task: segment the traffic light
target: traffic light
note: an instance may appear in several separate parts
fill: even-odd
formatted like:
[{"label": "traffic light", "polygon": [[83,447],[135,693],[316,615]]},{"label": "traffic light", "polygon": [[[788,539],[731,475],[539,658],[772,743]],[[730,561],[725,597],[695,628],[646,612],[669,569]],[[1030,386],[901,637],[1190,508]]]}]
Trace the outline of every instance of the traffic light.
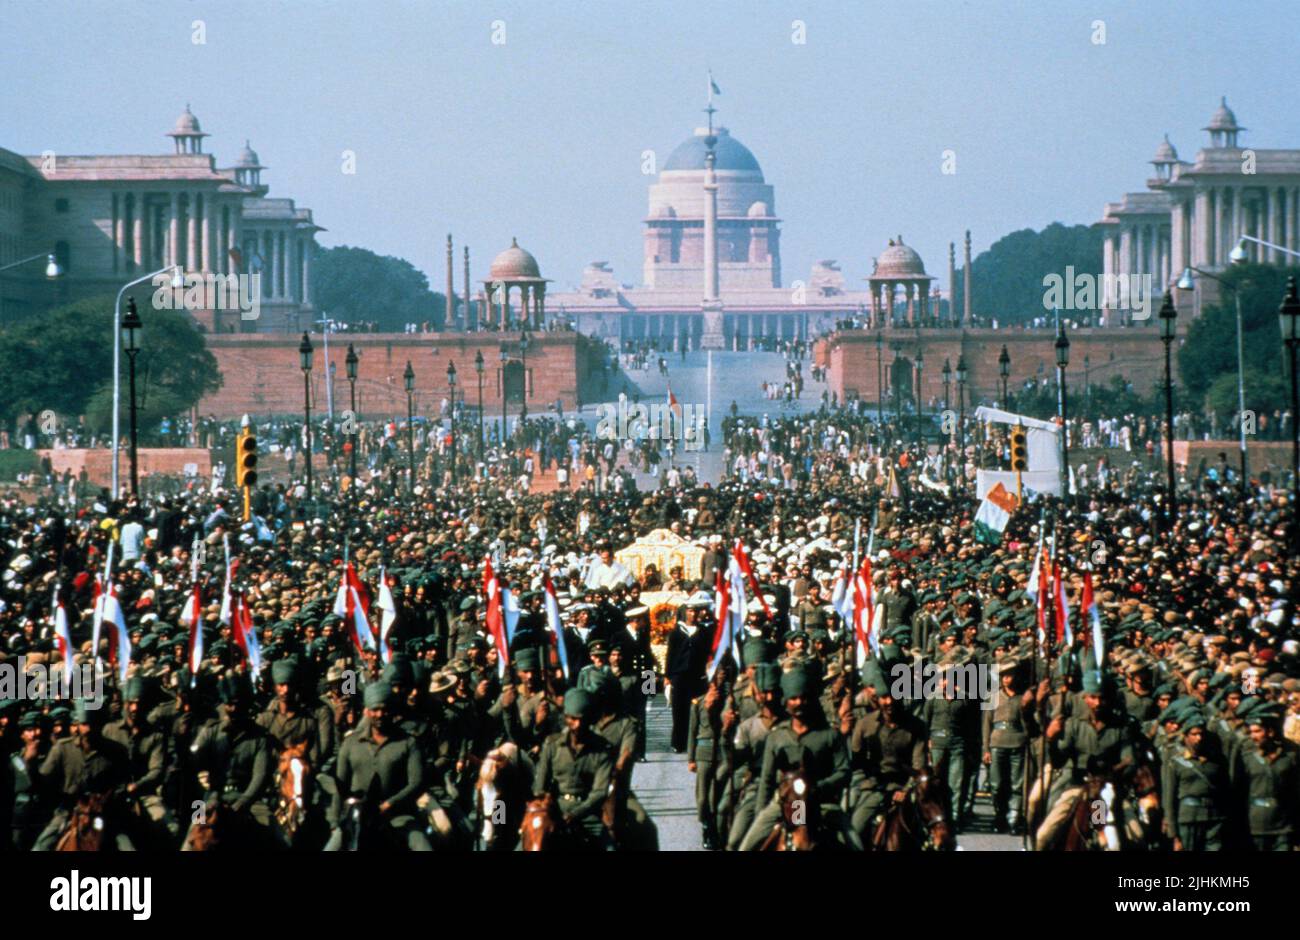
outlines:
[{"label": "traffic light", "polygon": [[241,432],[237,440],[237,482],[240,487],[254,488],[257,482],[257,440],[251,428],[246,426]]},{"label": "traffic light", "polygon": [[1028,467],[1026,439],[1025,429],[1021,426],[1013,426],[1010,432],[1011,460],[1011,466],[1014,471],[1021,472],[1027,471]]}]

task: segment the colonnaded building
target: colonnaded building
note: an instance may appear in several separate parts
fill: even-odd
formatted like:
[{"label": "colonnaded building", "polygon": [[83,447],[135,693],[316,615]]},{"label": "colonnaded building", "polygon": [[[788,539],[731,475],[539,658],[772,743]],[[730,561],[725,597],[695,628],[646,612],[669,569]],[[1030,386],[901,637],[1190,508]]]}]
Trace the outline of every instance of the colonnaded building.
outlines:
[{"label": "colonnaded building", "polygon": [[188,106],[165,136],[171,139],[173,153],[75,156],[54,149],[25,157],[0,148],[0,268],[32,255],[53,254],[65,273],[55,281],[45,281],[42,263],[18,265],[0,274],[0,321],[80,297],[117,292],[126,282],[168,266],[181,265],[188,274],[260,274],[261,309],[258,321],[241,320],[239,310],[197,311],[194,316],[209,332],[295,331],[307,328],[314,317],[310,285],[316,226],[310,209],[297,207],[291,198],[270,198],[261,174],[267,169],[246,141],[232,164],[220,168],[215,155],[203,152],[206,134]]},{"label": "colonnaded building", "polygon": [[[1300,249],[1300,149],[1251,149],[1241,146],[1240,136],[1245,130],[1223,98],[1204,129],[1209,145],[1199,150],[1191,162],[1181,160],[1167,134],[1150,162],[1156,170],[1145,191],[1126,194],[1117,202],[1107,204],[1101,224],[1107,231],[1104,243],[1104,275],[1150,275],[1160,293],[1174,284],[1187,266],[1218,273],[1229,264],[1229,255],[1244,234],[1293,249]],[[1284,253],[1247,242],[1245,247],[1250,261],[1273,264],[1289,264]],[[1192,310],[1198,312],[1202,301],[1217,298],[1218,286],[1211,278],[1197,278]],[[1106,310],[1106,323],[1126,317],[1132,312],[1112,307]],[[1189,299],[1180,295],[1180,306]]]}]

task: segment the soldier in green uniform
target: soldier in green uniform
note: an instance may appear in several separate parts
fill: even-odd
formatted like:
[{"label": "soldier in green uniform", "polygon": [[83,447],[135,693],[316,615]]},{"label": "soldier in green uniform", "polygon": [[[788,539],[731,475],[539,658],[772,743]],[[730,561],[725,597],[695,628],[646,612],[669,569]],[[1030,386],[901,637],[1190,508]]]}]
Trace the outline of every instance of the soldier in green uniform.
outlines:
[{"label": "soldier in green uniform", "polygon": [[753,851],[768,837],[782,817],[779,789],[782,773],[802,768],[810,784],[809,801],[817,804],[825,828],[833,832],[838,831],[850,846],[857,846],[855,837],[846,831],[848,822],[838,805],[850,775],[849,756],[838,730],[827,725],[818,700],[819,679],[805,668],[795,667],[781,675],[780,685],[786,719],[774,726],[765,739],[756,799],[757,813],[741,844],[741,851]]},{"label": "soldier in green uniform", "polygon": [[982,725],[983,761],[989,769],[990,786],[993,792],[994,828],[996,832],[1019,831],[1022,791],[1024,783],[1025,749],[1029,739],[1033,734],[1033,714],[1034,690],[1026,689],[1022,695],[1018,689],[1022,673],[1020,660],[1005,659],[1000,662],[1000,686],[993,709],[982,710]]},{"label": "soldier in green uniform", "polygon": [[613,836],[619,848],[625,850],[658,851],[658,830],[632,789],[632,775],[636,761],[639,721],[623,712],[621,686],[613,673],[607,669],[585,669],[577,686],[588,692],[596,703],[597,718],[593,723],[593,730],[610,744],[615,755],[613,778],[615,802],[613,820]]},{"label": "soldier in green uniform", "polygon": [[1300,814],[1300,747],[1280,735],[1281,710],[1272,704],[1255,707],[1246,719],[1251,745],[1238,751],[1233,777],[1238,794],[1238,802],[1245,804],[1245,814],[1251,840],[1256,851],[1289,851],[1297,845],[1297,818]]},{"label": "soldier in green uniform", "polygon": [[1174,851],[1220,851],[1223,847],[1223,828],[1230,804],[1230,787],[1228,769],[1215,741],[1207,732],[1207,717],[1202,709],[1189,709],[1182,726],[1182,751],[1165,764],[1163,771],[1163,801],[1168,836],[1172,836]]},{"label": "soldier in green uniform", "polygon": [[251,715],[252,695],[247,677],[230,674],[219,682],[221,720],[205,725],[191,746],[192,765],[206,788],[205,800],[210,807],[217,801],[248,817],[260,830],[260,837],[268,840],[271,817],[267,796],[274,769],[270,738],[253,720]]},{"label": "soldier in green uniform", "polygon": [[571,689],[565,694],[563,707],[566,730],[552,735],[544,742],[533,782],[534,793],[539,796],[549,793],[556,798],[561,816],[568,832],[580,846],[612,851],[615,845],[601,819],[601,807],[608,794],[615,767],[614,753],[607,741],[592,731],[590,725],[595,713],[595,705],[589,693],[579,689]]},{"label": "soldier in green uniform", "polygon": [[[72,717],[73,734],[56,742],[43,759],[38,762],[39,744],[36,740],[25,742],[23,753],[27,774],[39,786],[47,787],[58,795],[59,806],[33,845],[33,851],[49,851],[53,848],[66,827],[72,810],[80,796],[93,794],[114,796],[129,780],[131,768],[130,755],[123,745],[104,736],[103,729],[107,716],[103,708],[89,708],[84,700],[78,700],[74,706]],[[111,802],[108,809],[118,850],[134,850],[134,844],[121,820],[122,806]]]},{"label": "soldier in green uniform", "polygon": [[541,661],[536,648],[528,647],[519,651],[515,658],[514,667],[519,679],[519,683],[504,688],[489,714],[502,722],[505,740],[510,740],[535,759],[540,754],[541,746],[546,737],[558,730],[558,722],[542,684]]},{"label": "soldier in green uniform", "polygon": [[754,819],[758,806],[757,802],[758,782],[762,768],[764,743],[771,730],[783,717],[780,698],[780,667],[774,663],[759,660],[752,668],[752,699],[758,710],[748,717],[740,717],[734,738],[730,743],[732,775],[733,818],[727,838],[726,848],[731,851],[738,850]]},{"label": "soldier in green uniform", "polygon": [[[419,851],[432,851],[416,805],[424,780],[423,758],[418,743],[392,719],[393,692],[387,683],[371,683],[364,691],[365,723],[347,737],[340,748],[337,773],[341,797],[366,801],[379,819],[379,829],[391,848]],[[336,851],[342,848],[343,832],[336,820],[325,851]],[[335,821],[342,808],[336,806]]]},{"label": "soldier in green uniform", "polygon": [[723,739],[734,725],[737,713],[726,708],[726,670],[720,667],[715,673],[704,694],[692,700],[688,718],[687,767],[696,776],[695,795],[704,848],[709,851],[722,848],[720,830],[720,805],[723,800],[727,762],[722,748]]},{"label": "soldier in green uniform", "polygon": [[[42,762],[50,747],[43,719],[37,711],[27,711],[18,718],[17,725],[21,742],[19,749],[12,754],[6,753],[5,758],[14,775],[11,780],[12,794],[0,790],[0,799],[12,798],[12,815],[9,822],[12,832],[12,848],[19,851],[30,851],[52,811],[48,794],[29,770],[23,755],[29,746],[34,747],[33,761]],[[0,807],[0,818],[9,804]]]},{"label": "soldier in green uniform", "polygon": [[860,789],[851,805],[853,829],[864,845],[869,844],[869,829],[876,817],[883,812],[887,800],[903,800],[913,772],[924,769],[926,762],[927,730],[924,722],[907,711],[887,690],[878,693],[876,710],[868,712],[858,719],[852,728],[849,745],[855,776],[861,778]]},{"label": "soldier in green uniform", "polygon": [[814,580],[810,585],[807,593],[804,598],[793,610],[794,618],[800,629],[810,634],[816,630],[828,630],[833,612],[821,593],[821,585]]},{"label": "soldier in green uniform", "polygon": [[969,810],[963,790],[966,774],[966,752],[969,720],[972,710],[978,708],[977,703],[957,690],[954,670],[958,663],[958,658],[949,654],[942,665],[939,695],[925,699],[921,716],[928,729],[930,761],[940,779],[946,780],[949,797],[948,814],[958,828],[963,824]]},{"label": "soldier in green uniform", "polygon": [[178,833],[178,827],[173,814],[164,802],[161,793],[165,767],[166,748],[164,734],[151,724],[145,714],[145,680],[137,675],[127,680],[123,690],[123,719],[105,726],[104,737],[117,742],[127,749],[130,762],[129,780],[124,793],[130,799],[138,800],[152,831],[143,834],[147,836],[152,835],[161,844],[164,839],[173,839]]},{"label": "soldier in green uniform", "polygon": [[270,737],[277,754],[291,746],[305,742],[307,746],[305,757],[311,767],[320,769],[332,751],[333,723],[328,712],[322,708],[311,709],[303,700],[298,688],[300,669],[296,659],[286,658],[274,661],[271,668],[275,699],[256,719],[257,724],[265,730]]}]

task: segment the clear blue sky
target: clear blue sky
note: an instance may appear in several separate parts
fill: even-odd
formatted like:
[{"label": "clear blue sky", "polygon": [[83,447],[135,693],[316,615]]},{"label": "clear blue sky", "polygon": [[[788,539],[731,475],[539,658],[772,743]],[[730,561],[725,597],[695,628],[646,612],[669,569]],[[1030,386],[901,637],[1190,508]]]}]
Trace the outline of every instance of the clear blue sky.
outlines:
[{"label": "clear blue sky", "polygon": [[[325,245],[350,244],[409,259],[442,287],[445,235],[456,234],[458,292],[461,244],[470,243],[477,277],[515,234],[560,289],[576,283],[586,261],[608,259],[623,282],[640,283],[641,227],[649,179],[641,173],[641,151],[654,149],[661,161],[700,122],[708,67],[722,89],[719,120],[755,153],[777,196],[785,282],[805,277],[815,259],[836,258],[855,285],[891,235],[900,234],[923,254],[930,272],[946,279],[946,244],[971,228],[976,252],[1017,228],[1096,221],[1105,202],[1142,187],[1162,132],[1188,160],[1206,140],[1201,129],[1223,93],[1245,126],[1247,147],[1300,147],[1300,108],[1295,99],[1296,6],[1280,2],[889,2],[496,2],[188,2],[99,4],[0,0],[0,146],[22,153],[163,153],[171,146],[163,136],[188,100],[224,167],[248,136],[266,166],[272,193],[314,209]],[[956,151],[956,175],[940,173],[942,152]],[[357,154],[356,175],[340,172],[345,149]],[[806,23],[806,45],[791,42],[793,20]],[[206,44],[191,43],[193,20],[205,22]],[[492,21],[505,22],[505,45],[492,44]],[[1106,44],[1092,43],[1094,20],[1105,21]]]}]

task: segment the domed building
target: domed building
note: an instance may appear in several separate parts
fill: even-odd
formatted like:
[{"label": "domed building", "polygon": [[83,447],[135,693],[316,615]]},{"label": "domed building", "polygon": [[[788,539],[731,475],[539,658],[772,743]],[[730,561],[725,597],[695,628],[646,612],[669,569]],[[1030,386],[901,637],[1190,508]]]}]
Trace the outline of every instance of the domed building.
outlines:
[{"label": "domed building", "polygon": [[[934,278],[926,273],[922,259],[916,251],[903,243],[902,235],[891,239],[886,249],[875,261],[873,272],[867,279],[870,285],[872,322],[879,322],[883,313],[891,325],[917,326],[918,311],[922,324],[929,321],[929,287]],[[903,289],[906,319],[896,315],[896,299],[899,288]]]},{"label": "domed building", "polygon": [[[719,290],[779,287],[781,283],[778,220],[774,211],[774,188],[765,182],[759,162],[748,148],[722,127],[714,129],[714,170],[717,188]],[[643,280],[647,288],[672,289],[698,287],[704,280],[704,244],[705,178],[709,129],[697,128],[693,135],[678,145],[663,163],[657,182],[650,187],[648,216],[645,220]]]},{"label": "domed building", "polygon": [[[519,246],[516,238],[512,238],[511,246],[499,253],[491,263],[488,277],[484,282],[484,295],[487,299],[485,313],[487,325],[515,329],[526,320],[532,329],[539,330],[544,328],[546,279],[542,277],[538,263],[532,254]],[[511,296],[517,289],[519,299],[517,305],[511,305]]]}]

